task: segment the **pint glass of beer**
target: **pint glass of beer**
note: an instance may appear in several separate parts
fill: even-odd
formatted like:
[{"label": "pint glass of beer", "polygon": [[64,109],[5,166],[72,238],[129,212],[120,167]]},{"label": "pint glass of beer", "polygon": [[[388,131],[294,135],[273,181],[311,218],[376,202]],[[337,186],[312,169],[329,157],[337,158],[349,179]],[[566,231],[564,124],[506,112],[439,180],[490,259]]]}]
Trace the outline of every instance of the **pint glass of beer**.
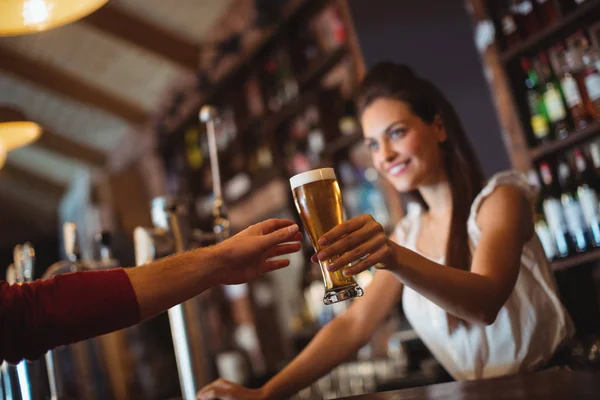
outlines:
[{"label": "pint glass of beer", "polygon": [[[335,226],[343,222],[343,213],[341,192],[333,168],[321,168],[298,174],[290,178],[294,201],[304,227],[315,250],[320,251],[321,247],[318,243],[318,239]],[[336,259],[332,259],[324,261],[319,261],[326,290],[323,300],[325,304],[331,304],[363,295],[363,290],[352,276],[346,276],[342,275],[343,268],[334,272],[329,272],[326,267]]]}]

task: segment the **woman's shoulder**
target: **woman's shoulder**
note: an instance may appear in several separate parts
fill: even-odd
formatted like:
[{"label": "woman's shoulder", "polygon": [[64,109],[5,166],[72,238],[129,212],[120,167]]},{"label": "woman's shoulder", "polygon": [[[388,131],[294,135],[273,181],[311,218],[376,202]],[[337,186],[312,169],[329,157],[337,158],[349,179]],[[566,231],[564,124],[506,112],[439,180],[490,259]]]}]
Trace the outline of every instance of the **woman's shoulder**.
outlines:
[{"label": "woman's shoulder", "polygon": [[536,186],[532,184],[524,173],[514,170],[506,170],[496,173],[491,176],[482,189],[475,198],[473,202],[471,211],[472,213],[477,213],[485,199],[489,198],[492,194],[496,194],[499,196],[504,196],[503,192],[496,189],[507,186],[516,189],[525,196],[527,200],[531,202],[535,201],[537,190]]},{"label": "woman's shoulder", "polygon": [[[474,200],[472,204],[468,221],[469,232],[477,238],[481,233],[478,221],[478,215],[482,209],[484,204],[489,204],[492,206],[505,205],[508,203],[518,206],[522,206],[528,203],[530,207],[535,201],[537,193],[537,188],[528,179],[524,173],[514,170],[505,170],[497,173],[491,176]],[[486,200],[491,200],[491,204]]]}]

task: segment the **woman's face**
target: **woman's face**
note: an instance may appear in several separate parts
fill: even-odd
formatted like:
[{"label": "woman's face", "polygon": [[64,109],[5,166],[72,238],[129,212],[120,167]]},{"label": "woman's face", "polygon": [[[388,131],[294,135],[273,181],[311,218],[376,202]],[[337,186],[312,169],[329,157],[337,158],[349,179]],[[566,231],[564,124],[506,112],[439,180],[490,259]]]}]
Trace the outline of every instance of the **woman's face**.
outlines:
[{"label": "woman's face", "polygon": [[439,117],[430,125],[413,113],[411,107],[405,102],[390,98],[380,98],[371,103],[363,112],[361,118],[365,142],[371,153],[374,165],[394,186],[398,191],[403,192],[414,190],[423,185],[437,183],[443,175],[443,163],[440,144],[446,140],[446,131]]}]

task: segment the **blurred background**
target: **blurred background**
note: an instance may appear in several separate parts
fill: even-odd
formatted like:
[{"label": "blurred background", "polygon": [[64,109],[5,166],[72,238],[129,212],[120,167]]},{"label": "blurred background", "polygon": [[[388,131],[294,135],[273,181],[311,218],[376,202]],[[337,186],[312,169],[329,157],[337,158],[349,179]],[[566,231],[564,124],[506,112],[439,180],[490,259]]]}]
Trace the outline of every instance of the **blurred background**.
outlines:
[{"label": "blurred background", "polygon": [[[0,38],[0,122],[31,121],[42,127],[41,136],[31,144],[9,151],[0,174],[0,274],[5,275],[16,245],[29,241],[35,250],[35,279],[50,276],[70,262],[87,269],[135,266],[144,262],[136,228],[156,226],[152,200],[166,197],[177,203],[190,228],[199,232],[213,231],[215,196],[206,127],[197,117],[202,105],[215,106],[218,116],[216,135],[223,199],[233,234],[255,222],[275,216],[298,220],[287,179],[294,174],[324,166],[333,167],[341,185],[346,217],[369,213],[391,233],[404,212],[396,194],[377,174],[363,145],[352,97],[365,70],[380,60],[405,63],[440,87],[458,111],[487,176],[512,167],[527,174],[540,191],[536,228],[557,278],[563,300],[576,322],[580,343],[578,356],[582,366],[593,367],[599,363],[600,299],[598,200],[581,225],[569,227],[568,235],[586,237],[577,248],[564,249],[549,228],[543,200],[573,194],[583,185],[600,190],[600,113],[599,0],[110,0],[96,11],[72,23],[42,32]],[[305,241],[303,251],[291,257],[291,266],[244,285],[213,288],[185,304],[185,318],[196,380],[203,385],[221,376],[257,388],[290,361],[322,327],[352,303],[323,306],[324,289],[319,266],[309,263],[313,248]],[[169,399],[182,397],[168,314],[163,314],[138,326],[56,350],[56,360],[65,399]],[[404,319],[400,304],[365,348],[296,398],[330,398],[442,382],[448,377]],[[44,360],[31,362],[35,398],[47,398],[48,391]],[[67,222],[76,224],[75,251],[64,241]],[[363,289],[369,286],[372,270],[357,277]],[[213,244],[214,238],[197,240],[197,247]]]}]

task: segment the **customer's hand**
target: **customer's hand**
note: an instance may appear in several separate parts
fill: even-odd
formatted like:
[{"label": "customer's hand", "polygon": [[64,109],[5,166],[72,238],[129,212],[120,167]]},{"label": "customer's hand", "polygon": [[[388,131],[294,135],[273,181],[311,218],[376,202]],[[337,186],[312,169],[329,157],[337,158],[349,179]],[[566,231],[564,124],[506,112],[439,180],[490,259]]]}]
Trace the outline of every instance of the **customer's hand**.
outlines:
[{"label": "customer's hand", "polygon": [[247,282],[263,274],[289,265],[289,259],[270,260],[271,258],[300,251],[301,246],[299,242],[302,238],[299,228],[293,221],[282,219],[270,219],[251,226],[228,239],[213,247],[217,259],[221,261],[213,276],[216,284],[239,284]]},{"label": "customer's hand", "polygon": [[197,400],[261,400],[268,399],[262,389],[249,389],[221,378],[202,388],[197,394]]}]

